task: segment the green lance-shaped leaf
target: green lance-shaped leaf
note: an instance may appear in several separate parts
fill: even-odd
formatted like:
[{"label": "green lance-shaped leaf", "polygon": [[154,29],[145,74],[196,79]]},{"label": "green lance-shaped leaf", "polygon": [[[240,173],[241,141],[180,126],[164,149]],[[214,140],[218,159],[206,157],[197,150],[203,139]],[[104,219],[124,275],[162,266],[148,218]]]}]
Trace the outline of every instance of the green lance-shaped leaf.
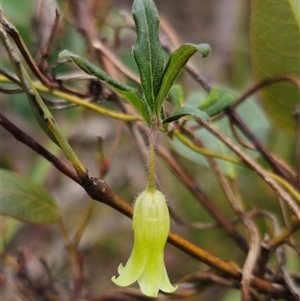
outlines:
[{"label": "green lance-shaped leaf", "polygon": [[0,170],[1,179],[0,192],[0,214],[10,216],[26,222],[37,223],[50,223],[59,221],[60,215],[56,204],[50,194],[42,186],[31,180],[9,171],[5,170]]},{"label": "green lance-shaped leaf", "polygon": [[175,121],[185,116],[191,116],[195,118],[200,119],[205,122],[208,123],[210,122],[210,118],[208,114],[205,112],[193,107],[187,106],[183,106],[185,107],[182,107],[178,110],[173,113],[172,115],[165,119],[163,121],[164,125],[166,123],[171,123],[169,122]]},{"label": "green lance-shaped leaf", "polygon": [[135,0],[134,2],[132,11],[134,20],[136,25],[137,37],[136,43],[133,49],[134,56],[139,70],[143,91],[147,102],[153,114],[154,102],[160,87],[164,66],[164,53],[159,38],[159,17],[155,6],[152,0]]},{"label": "green lance-shaped leaf", "polygon": [[175,80],[182,69],[193,54],[198,51],[202,54],[202,57],[207,57],[210,53],[211,49],[208,44],[201,44],[197,45],[189,44],[182,45],[175,51],[171,54],[168,62],[165,68],[159,92],[155,100],[155,113],[159,116],[160,109]]},{"label": "green lance-shaped leaf", "polygon": [[169,93],[169,95],[173,108],[178,109],[183,106],[183,91],[182,86],[178,85],[173,85],[170,90]]},{"label": "green lance-shaped leaf", "polygon": [[138,90],[127,85],[121,83],[117,81],[111,77],[101,69],[92,64],[85,59],[67,50],[63,50],[58,57],[60,62],[64,61],[69,60],[73,61],[78,67],[88,74],[97,77],[101,81],[108,85],[112,90],[132,104],[134,107],[142,116],[147,123],[150,124],[150,115],[149,108],[147,104],[143,98],[139,95]]},{"label": "green lance-shaped leaf", "polygon": [[212,88],[207,98],[199,107],[201,110],[205,111],[208,115],[212,117],[218,114],[223,111],[226,107],[228,107],[236,100],[237,96],[232,92],[222,88]]},{"label": "green lance-shaped leaf", "polygon": [[[285,0],[271,1],[253,0],[251,7],[251,22],[250,31],[251,61],[253,69],[254,78],[259,82],[267,78],[283,75],[293,75],[299,78],[300,72],[300,11],[299,0]],[[286,82],[282,82],[268,87],[261,90],[262,102],[267,113],[278,127],[291,134],[294,134],[295,124],[293,116],[296,105],[299,105],[300,95],[299,90],[294,86]]]}]

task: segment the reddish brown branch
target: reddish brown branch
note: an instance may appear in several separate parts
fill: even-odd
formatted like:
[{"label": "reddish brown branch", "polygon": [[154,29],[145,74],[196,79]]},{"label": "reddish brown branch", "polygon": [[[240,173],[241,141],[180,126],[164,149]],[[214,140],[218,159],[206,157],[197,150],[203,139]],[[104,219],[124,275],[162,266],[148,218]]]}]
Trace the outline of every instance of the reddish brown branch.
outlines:
[{"label": "reddish brown branch", "polygon": [[11,122],[3,115],[0,112],[0,124],[8,131],[19,141],[30,147],[30,148],[50,162],[54,166],[60,171],[67,176],[80,185],[80,181],[74,169],[66,163],[55,156],[29,136]]},{"label": "reddish brown branch", "polygon": [[289,172],[288,172],[280,165],[278,163],[272,156],[270,153],[264,146],[255,136],[249,129],[242,120],[236,113],[233,108],[229,107],[230,108],[225,109],[225,113],[229,118],[231,122],[239,128],[250,141],[254,144],[256,148],[271,167],[275,173],[276,173],[281,176],[289,182],[294,184],[295,186],[295,181],[291,176]]}]

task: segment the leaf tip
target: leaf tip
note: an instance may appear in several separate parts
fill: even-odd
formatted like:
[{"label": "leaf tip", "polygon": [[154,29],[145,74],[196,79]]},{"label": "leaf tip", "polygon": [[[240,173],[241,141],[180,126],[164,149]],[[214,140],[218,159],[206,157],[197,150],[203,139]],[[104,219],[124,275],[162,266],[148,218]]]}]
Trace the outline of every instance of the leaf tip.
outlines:
[{"label": "leaf tip", "polygon": [[204,44],[200,44],[198,47],[198,49],[201,54],[203,58],[210,56],[210,55],[212,51],[211,46],[209,44],[203,43]]},{"label": "leaf tip", "polygon": [[58,55],[58,60],[60,63],[65,62],[69,59],[68,52],[67,50],[65,50],[61,51]]}]

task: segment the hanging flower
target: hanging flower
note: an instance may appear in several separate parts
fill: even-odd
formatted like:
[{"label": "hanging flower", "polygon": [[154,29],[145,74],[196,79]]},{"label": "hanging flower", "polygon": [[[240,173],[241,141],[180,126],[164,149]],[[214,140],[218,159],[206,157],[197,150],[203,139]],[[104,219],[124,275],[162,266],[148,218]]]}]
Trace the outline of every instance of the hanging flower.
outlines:
[{"label": "hanging flower", "polygon": [[135,203],[133,219],[134,241],[133,249],[130,257],[125,266],[125,268],[121,263],[118,269],[119,277],[112,276],[112,281],[116,284],[122,287],[130,285],[136,281],[138,281],[141,291],[146,295],[152,297],[156,297],[159,290],[168,293],[174,292],[177,288],[172,285],[168,277],[164,263],[164,248],[167,238],[169,232],[170,224],[169,214],[164,195],[159,190],[143,191],[138,197]]}]

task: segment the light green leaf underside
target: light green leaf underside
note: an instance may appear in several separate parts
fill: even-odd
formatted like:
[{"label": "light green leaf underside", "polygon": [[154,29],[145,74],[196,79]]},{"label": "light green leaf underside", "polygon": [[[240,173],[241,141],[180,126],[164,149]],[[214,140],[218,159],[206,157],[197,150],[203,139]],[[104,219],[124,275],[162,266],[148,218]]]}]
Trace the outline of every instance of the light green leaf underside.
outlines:
[{"label": "light green leaf underside", "polygon": [[133,49],[134,56],[140,73],[141,83],[146,100],[149,106],[152,110],[155,99],[159,90],[164,67],[164,52],[161,45],[159,37],[159,17],[155,6],[152,0],[136,0],[134,2],[132,11],[134,20],[136,25],[137,37],[136,43]]},{"label": "light green leaf underside", "polygon": [[[252,0],[252,12],[250,32],[251,38],[251,53],[252,65],[256,81],[260,81],[267,78],[286,74],[300,76],[300,8],[298,0],[278,0],[274,1],[258,0]],[[288,83],[281,83],[267,87],[262,90],[261,94],[266,111],[277,126],[288,133],[294,133],[294,120],[293,115],[296,105],[300,103],[300,94],[297,88]]]},{"label": "light green leaf underside", "polygon": [[218,114],[224,110],[225,108],[229,106],[236,100],[237,96],[233,93],[232,92],[225,89],[219,88],[212,88],[207,98],[206,99],[199,107],[202,111],[205,111],[208,115],[212,117]]},{"label": "light green leaf underside", "polygon": [[47,191],[40,185],[28,179],[10,171],[0,170],[1,181],[0,200],[1,205],[0,208],[0,214],[10,216],[26,222],[37,223],[50,223],[59,221],[60,217],[58,209],[53,199]]},{"label": "light green leaf underside", "polygon": [[173,85],[170,90],[169,92],[169,96],[172,104],[175,109],[179,109],[183,104],[183,91],[182,86],[178,85]]},{"label": "light green leaf underside", "polygon": [[136,89],[129,86],[121,83],[112,78],[101,69],[95,66],[83,58],[69,51],[65,50],[59,54],[59,59],[61,62],[67,60],[71,60],[81,69],[88,74],[97,77],[101,81],[108,85],[112,90],[132,104],[135,109],[139,112],[148,124],[150,123],[149,112],[147,105],[140,95]]},{"label": "light green leaf underside", "polygon": [[199,51],[202,55],[204,57],[208,56],[210,52],[210,46],[206,44],[195,45],[191,44],[183,44],[175,51],[170,55],[167,65],[165,68],[161,85],[160,89],[155,101],[155,111],[158,116],[162,105],[174,82],[180,72],[190,58],[195,52]]},{"label": "light green leaf underside", "polygon": [[191,116],[195,118],[200,119],[205,122],[208,123],[210,122],[210,118],[208,114],[205,112],[193,107],[187,106],[183,106],[185,107],[182,107],[176,111],[170,116],[163,121],[163,123],[168,123],[179,119],[182,117],[187,116]]}]

